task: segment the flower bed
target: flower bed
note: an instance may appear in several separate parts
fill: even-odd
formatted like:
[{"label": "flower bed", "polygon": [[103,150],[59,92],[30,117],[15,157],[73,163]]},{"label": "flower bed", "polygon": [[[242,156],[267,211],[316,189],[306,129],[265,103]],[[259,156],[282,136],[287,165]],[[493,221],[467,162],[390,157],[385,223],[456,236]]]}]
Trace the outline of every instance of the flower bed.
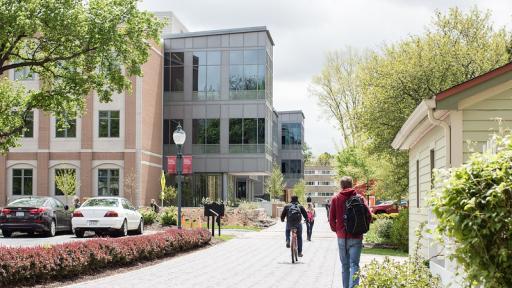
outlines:
[{"label": "flower bed", "polygon": [[153,260],[202,246],[208,243],[212,239],[209,231],[202,229],[186,230],[169,229],[155,234],[120,238],[105,238],[93,239],[86,241],[74,242],[45,247],[16,248],[6,247],[0,247],[0,286],[27,284],[64,279],[80,275],[93,273],[99,271],[132,264],[143,261]]}]

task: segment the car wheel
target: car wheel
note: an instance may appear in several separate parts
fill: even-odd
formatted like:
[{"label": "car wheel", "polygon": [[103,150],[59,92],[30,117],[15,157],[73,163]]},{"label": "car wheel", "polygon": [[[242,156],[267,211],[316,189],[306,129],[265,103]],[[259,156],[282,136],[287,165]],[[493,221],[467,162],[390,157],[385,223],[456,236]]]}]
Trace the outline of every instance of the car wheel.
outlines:
[{"label": "car wheel", "polygon": [[2,233],[5,238],[10,238],[12,235],[12,231],[6,230],[2,230]]},{"label": "car wheel", "polygon": [[121,227],[118,232],[118,236],[123,237],[128,235],[128,231],[127,220],[125,219],[122,226]]},{"label": "car wheel", "polygon": [[85,231],[81,230],[75,229],[74,233],[77,238],[83,238],[85,233]]},{"label": "car wheel", "polygon": [[142,235],[144,231],[144,225],[143,220],[141,217],[139,224],[139,225],[136,232],[137,235]]},{"label": "car wheel", "polygon": [[46,233],[47,237],[54,237],[56,234],[56,225],[55,220],[52,220],[50,224],[49,231]]}]

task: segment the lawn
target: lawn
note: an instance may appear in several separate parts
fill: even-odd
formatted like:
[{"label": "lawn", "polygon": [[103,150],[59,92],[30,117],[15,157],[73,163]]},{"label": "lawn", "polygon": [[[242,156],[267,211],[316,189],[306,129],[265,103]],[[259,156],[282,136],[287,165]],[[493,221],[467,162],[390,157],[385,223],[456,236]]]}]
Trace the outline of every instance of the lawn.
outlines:
[{"label": "lawn", "polygon": [[396,256],[407,257],[408,255],[408,253],[399,250],[388,248],[363,248],[363,249],[362,253],[365,254],[382,255],[387,256]]},{"label": "lawn", "polygon": [[221,241],[227,241],[232,239],[236,237],[233,235],[227,235],[223,234],[219,236],[215,236],[215,239],[217,239]]}]

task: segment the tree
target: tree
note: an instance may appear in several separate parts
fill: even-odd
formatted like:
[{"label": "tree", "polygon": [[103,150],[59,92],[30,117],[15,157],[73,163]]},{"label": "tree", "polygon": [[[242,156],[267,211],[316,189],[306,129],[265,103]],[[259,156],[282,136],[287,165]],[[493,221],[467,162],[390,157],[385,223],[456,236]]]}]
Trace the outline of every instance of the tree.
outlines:
[{"label": "tree", "polygon": [[[489,12],[484,13],[475,8],[465,14],[457,8],[451,8],[447,14],[436,13],[431,26],[421,36],[412,36],[408,39],[395,44],[384,46],[382,50],[370,54],[368,58],[358,69],[358,79],[363,102],[358,110],[356,119],[357,125],[365,136],[365,149],[382,163],[387,160],[393,166],[387,168],[388,175],[393,175],[400,179],[408,179],[408,158],[406,153],[394,151],[391,147],[391,142],[409,116],[420,102],[446,89],[482,74],[507,63],[510,56],[507,50],[511,36],[503,29],[495,30],[491,25]],[[408,189],[407,182],[384,178],[387,187],[393,187],[405,194]]]},{"label": "tree", "polygon": [[342,150],[335,156],[336,162],[337,171],[339,176],[349,176],[358,182],[369,183],[370,180],[374,179],[375,173],[374,164],[373,166],[372,160],[368,154],[366,154],[364,150],[358,147],[349,147]]},{"label": "tree", "polygon": [[173,186],[166,186],[161,193],[160,196],[161,201],[163,206],[166,204],[170,205],[175,199],[177,194],[176,188]]},{"label": "tree", "polygon": [[160,31],[163,25],[152,13],[138,11],[137,0],[42,1],[36,0],[14,1],[0,0],[0,75],[4,75],[10,71],[23,72],[26,76],[39,75],[41,86],[37,89],[29,90],[17,82],[3,77],[0,81],[0,151],[6,152],[12,147],[16,146],[30,117],[32,109],[38,109],[55,115],[62,127],[67,127],[68,121],[82,115],[85,107],[85,98],[94,90],[101,102],[110,102],[113,92],[129,91],[131,86],[129,76],[142,76],[141,65],[147,61],[151,41],[159,41]]},{"label": "tree", "polygon": [[311,94],[317,97],[319,105],[326,111],[330,118],[335,119],[342,134],[343,142],[344,147],[355,145],[358,141],[358,124],[355,120],[356,110],[361,104],[362,99],[357,75],[357,71],[364,60],[366,56],[349,47],[343,50],[330,52],[326,55],[326,62],[320,74],[314,77],[310,91]]},{"label": "tree", "polygon": [[323,166],[331,166],[332,162],[333,157],[334,156],[326,152],[325,152],[321,154],[320,154],[317,159],[316,162],[318,165]]},{"label": "tree", "polygon": [[282,173],[280,168],[278,165],[274,165],[270,177],[267,178],[266,185],[267,193],[269,193],[273,200],[274,199],[278,199],[283,195],[283,191],[285,187],[283,174]]},{"label": "tree", "polygon": [[297,196],[300,203],[306,203],[305,192],[305,181],[302,179],[301,179],[293,186],[292,191],[293,189],[293,194]]},{"label": "tree", "polygon": [[313,156],[311,149],[311,148],[307,143],[303,143],[302,148],[302,150],[304,158],[304,164],[306,165],[311,163]]},{"label": "tree", "polygon": [[123,190],[124,196],[132,203],[134,203],[134,198],[136,191],[137,186],[136,175],[134,169],[132,169],[127,173],[126,173],[124,177]]},{"label": "tree", "polygon": [[78,180],[76,176],[76,173],[74,169],[63,169],[57,171],[55,177],[55,184],[58,189],[61,190],[65,197],[66,206],[68,203],[68,197],[75,195],[80,185]]}]

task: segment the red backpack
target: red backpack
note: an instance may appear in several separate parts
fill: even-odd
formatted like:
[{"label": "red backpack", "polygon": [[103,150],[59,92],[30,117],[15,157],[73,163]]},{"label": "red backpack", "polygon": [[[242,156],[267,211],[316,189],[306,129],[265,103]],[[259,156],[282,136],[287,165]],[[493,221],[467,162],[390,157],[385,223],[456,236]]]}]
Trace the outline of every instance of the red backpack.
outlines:
[{"label": "red backpack", "polygon": [[312,222],[314,219],[314,211],[307,211],[307,217],[309,222]]}]

